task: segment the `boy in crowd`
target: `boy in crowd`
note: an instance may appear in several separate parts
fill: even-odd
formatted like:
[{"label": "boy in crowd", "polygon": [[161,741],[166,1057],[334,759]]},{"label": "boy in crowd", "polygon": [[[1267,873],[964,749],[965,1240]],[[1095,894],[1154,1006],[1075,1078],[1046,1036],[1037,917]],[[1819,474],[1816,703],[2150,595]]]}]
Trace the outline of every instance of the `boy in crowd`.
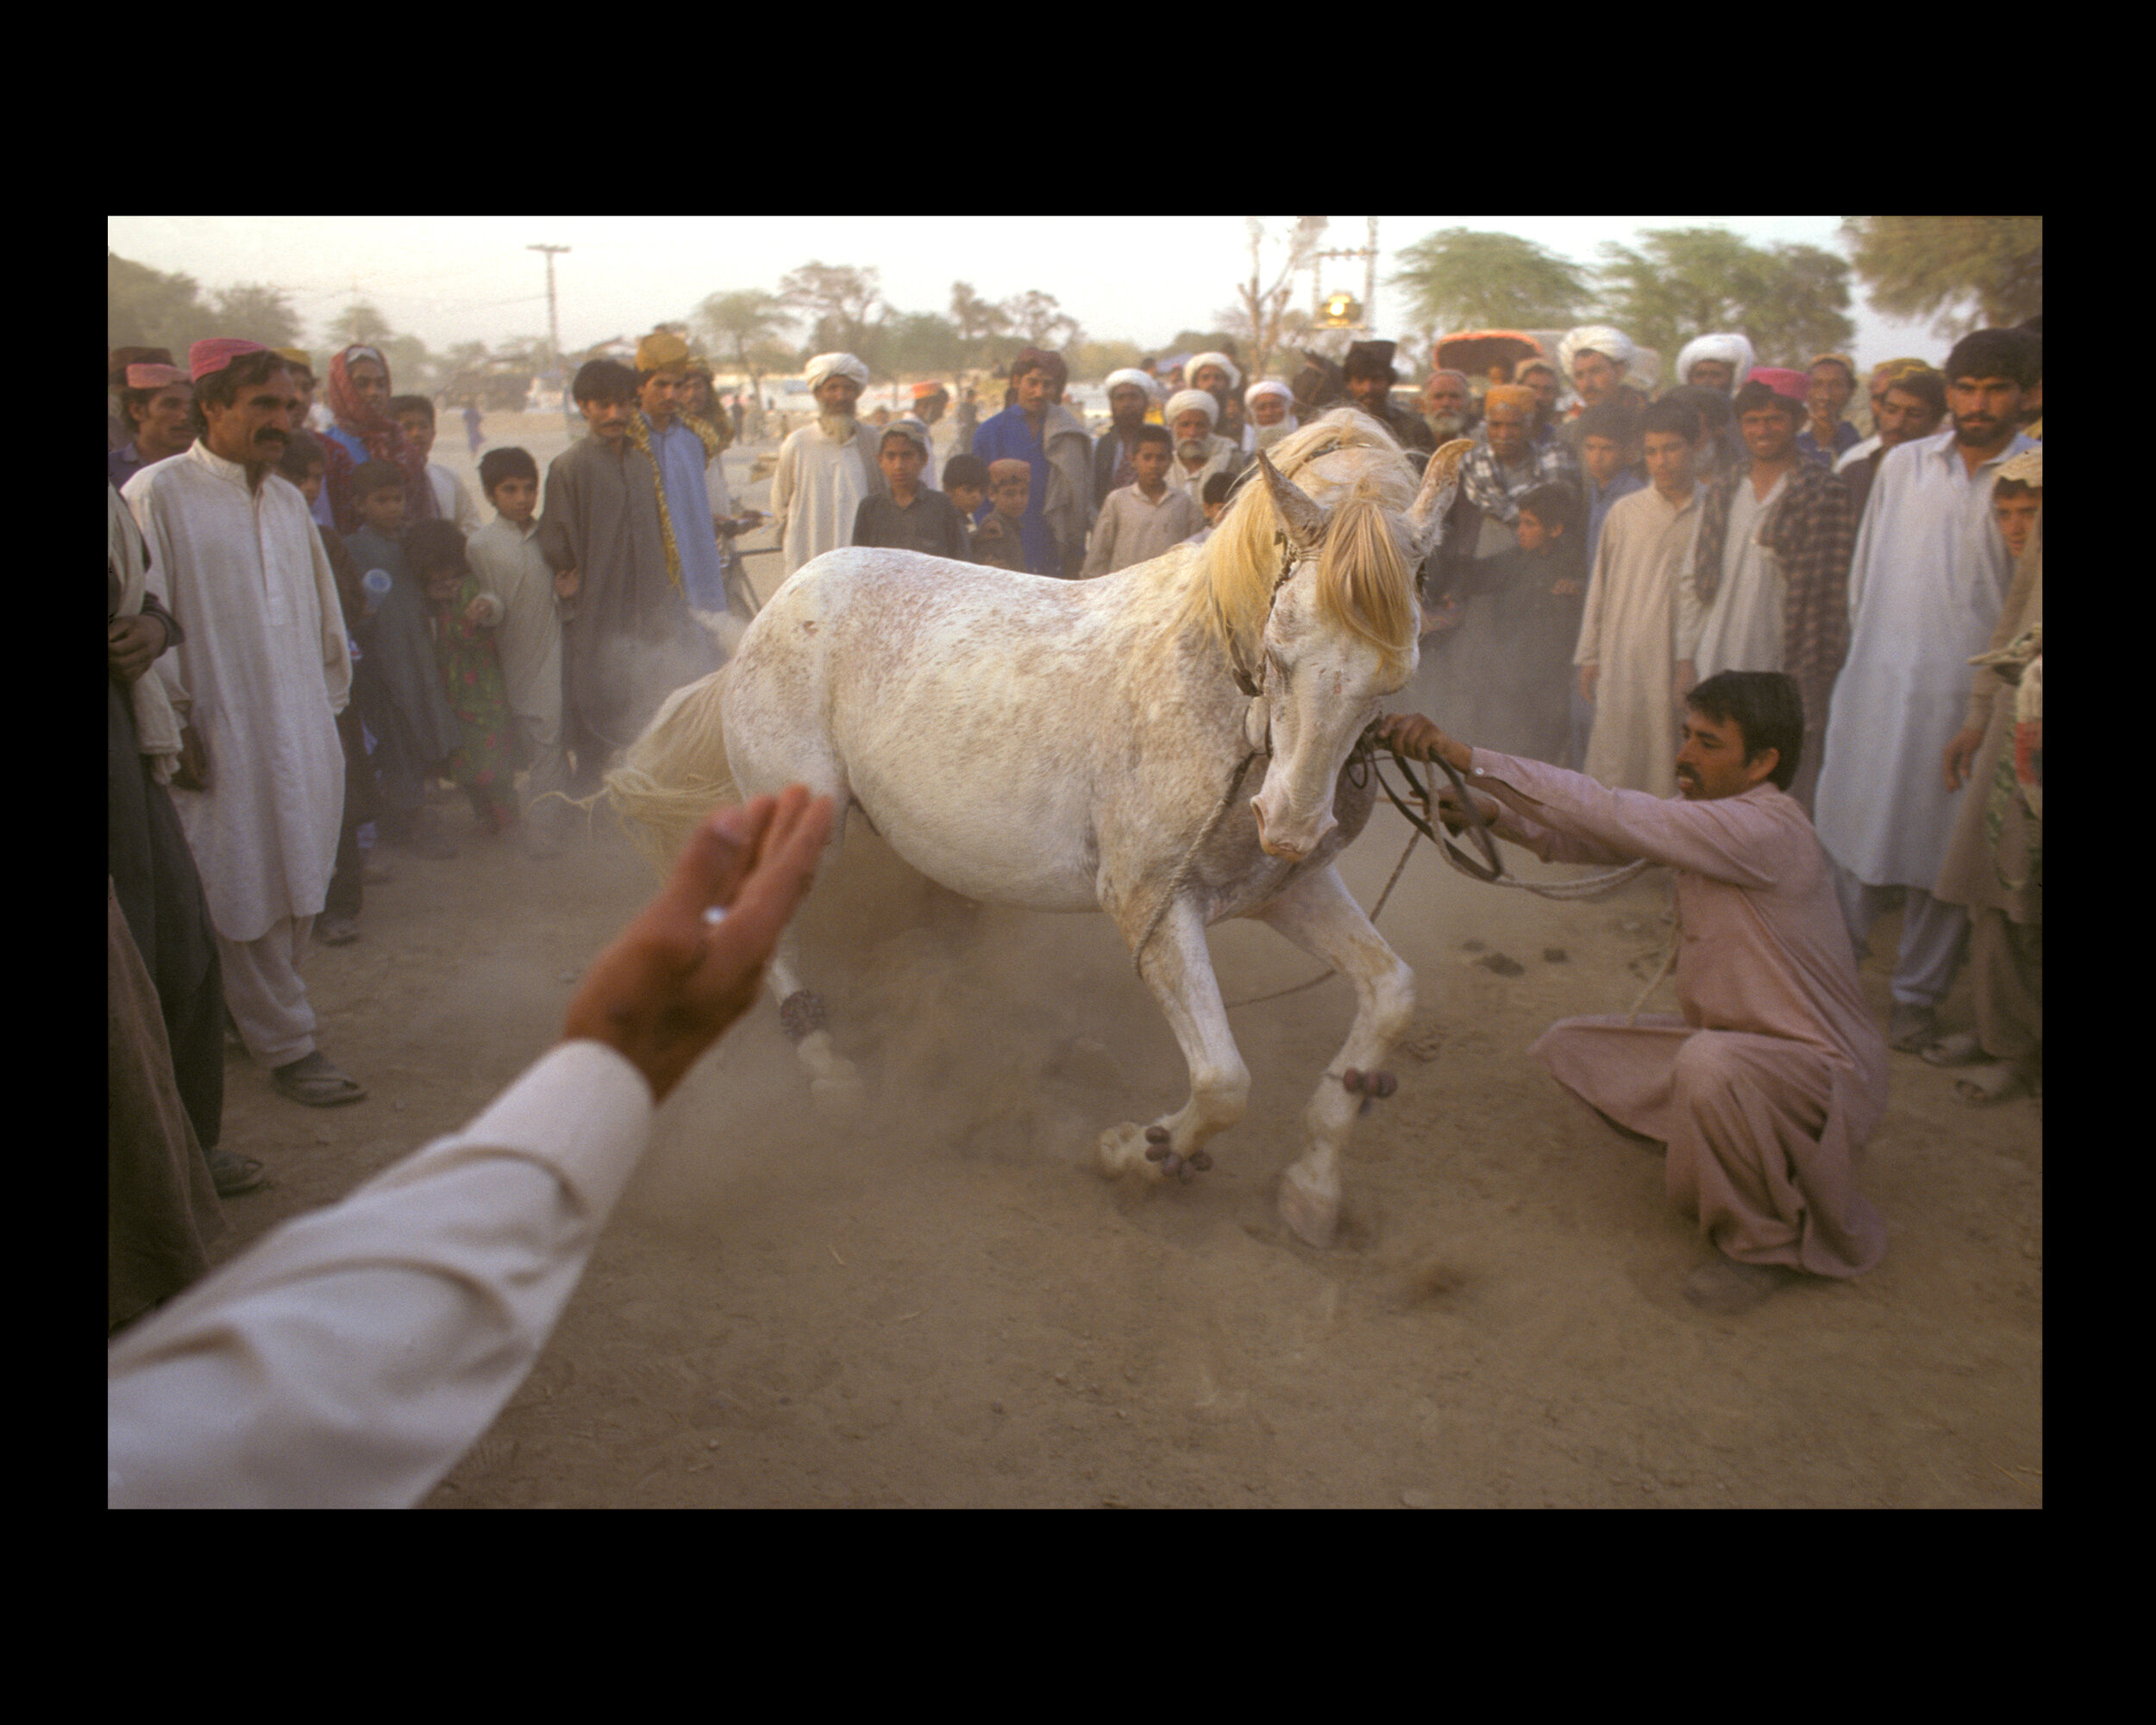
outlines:
[{"label": "boy in crowd", "polygon": [[465,789],[482,831],[498,836],[514,825],[517,818],[511,718],[492,634],[505,613],[500,599],[481,589],[470,573],[463,534],[449,521],[416,524],[406,541],[406,560],[425,593],[432,649],[445,695],[455,715],[458,738],[445,763],[446,775]]},{"label": "boy in crowd", "polygon": [[1677,790],[1673,756],[1677,729],[1674,638],[1678,582],[1689,576],[1702,489],[1692,477],[1692,459],[1702,432],[1698,416],[1679,401],[1651,403],[1639,418],[1649,486],[1615,504],[1606,521],[1591,572],[1576,657],[1581,696],[1595,706],[1583,770],[1602,783],[1668,799]]},{"label": "boy in crowd", "polygon": [[989,480],[987,464],[980,458],[965,453],[953,455],[943,468],[943,490],[956,509],[966,529],[968,556],[977,561],[975,551],[975,534],[972,518],[987,495]]},{"label": "boy in crowd", "polygon": [[1509,712],[1504,716],[1529,746],[1515,751],[1552,762],[1557,762],[1569,740],[1572,687],[1570,662],[1584,604],[1585,578],[1577,493],[1569,485],[1555,482],[1537,486],[1519,500],[1517,521],[1513,628],[1499,637],[1512,642]]},{"label": "boy in crowd", "polygon": [[461,531],[468,535],[480,525],[479,512],[462,482],[448,468],[429,459],[436,436],[436,412],[431,398],[418,395],[393,396],[389,403],[391,414],[426,465],[427,477],[435,499],[437,515],[443,520],[454,521]]},{"label": "boy in crowd", "polygon": [[1013,457],[996,460],[989,468],[989,494],[994,507],[974,530],[974,551],[975,561],[1023,573],[1028,569],[1021,531],[1031,492],[1031,464]]},{"label": "boy in crowd", "polygon": [[1131,457],[1137,480],[1109,492],[1095,524],[1082,574],[1088,577],[1107,574],[1156,557],[1206,528],[1212,511],[1203,512],[1188,493],[1167,483],[1167,474],[1174,455],[1173,435],[1163,426],[1140,423],[1131,434]]},{"label": "boy in crowd", "polygon": [[879,466],[890,494],[871,492],[858,503],[850,544],[905,549],[957,561],[970,561],[965,527],[951,499],[922,484],[922,475],[930,456],[925,429],[917,421],[906,417],[885,428],[879,445]]},{"label": "boy in crowd", "polygon": [[424,593],[409,568],[401,543],[407,497],[404,471],[394,463],[370,459],[355,468],[349,485],[362,525],[345,541],[354,564],[364,572],[381,571],[390,578],[390,589],[375,607],[370,656],[378,674],[359,684],[356,692],[366,723],[377,739],[375,761],[380,777],[379,823],[385,838],[421,856],[439,860],[455,856],[455,849],[426,808],[426,790],[435,770],[457,745],[456,723],[435,662]]},{"label": "boy in crowd", "polygon": [[535,459],[520,447],[490,449],[479,464],[482,489],[497,516],[470,539],[465,552],[479,586],[501,602],[505,614],[494,641],[515,730],[517,755],[530,769],[526,793],[533,804],[523,833],[530,854],[542,857],[558,854],[566,806],[548,794],[566,790],[571,776],[562,735],[561,633],[555,576],[541,549],[536,521],[539,481]]}]

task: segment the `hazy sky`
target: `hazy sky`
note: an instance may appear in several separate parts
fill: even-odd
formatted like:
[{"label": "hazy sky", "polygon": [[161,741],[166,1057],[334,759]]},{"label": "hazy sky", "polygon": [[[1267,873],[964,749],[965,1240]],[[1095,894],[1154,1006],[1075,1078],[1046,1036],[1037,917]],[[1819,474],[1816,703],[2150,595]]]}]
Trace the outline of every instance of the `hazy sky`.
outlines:
[{"label": "hazy sky", "polygon": [[[963,279],[985,298],[1000,300],[1035,288],[1054,295],[1091,337],[1163,346],[1180,329],[1212,327],[1250,271],[1247,232],[1243,216],[1032,217],[728,216],[108,217],[109,247],[133,261],[192,275],[207,290],[258,281],[285,287],[317,346],[326,324],[357,292],[431,348],[546,333],[545,261],[526,247],[543,242],[573,248],[555,261],[562,344],[571,351],[686,316],[711,292],[776,285],[785,273],[810,260],[878,268],[885,298],[900,310],[947,312],[952,281]],[[1631,243],[1641,228],[1723,225],[1757,242],[1800,242],[1839,251],[1839,217],[1594,216],[1381,216],[1377,326],[1392,332],[1402,323],[1403,296],[1384,285],[1401,248],[1451,225],[1520,235],[1583,265],[1595,264],[1603,242]],[[1883,318],[1865,305],[1858,288],[1852,308],[1860,367],[1904,353],[1942,361],[1950,344],[1924,326]],[[1363,265],[1343,260],[1328,266],[1324,286],[1363,292]],[[1334,216],[1326,243],[1359,248],[1366,218]],[[1293,218],[1265,217],[1269,235],[1285,234]],[[1277,268],[1278,248],[1268,240],[1267,280]]]}]

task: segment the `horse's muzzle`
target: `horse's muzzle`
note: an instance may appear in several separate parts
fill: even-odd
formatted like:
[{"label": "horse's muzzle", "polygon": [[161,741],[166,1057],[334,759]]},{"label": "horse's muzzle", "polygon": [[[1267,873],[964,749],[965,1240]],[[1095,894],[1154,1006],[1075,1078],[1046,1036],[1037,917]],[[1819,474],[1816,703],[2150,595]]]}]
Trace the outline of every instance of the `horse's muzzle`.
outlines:
[{"label": "horse's muzzle", "polygon": [[1286,832],[1269,833],[1262,798],[1252,799],[1251,806],[1257,822],[1261,849],[1270,856],[1297,862],[1311,856],[1338,824],[1329,808],[1322,812],[1312,831],[1307,835]]}]

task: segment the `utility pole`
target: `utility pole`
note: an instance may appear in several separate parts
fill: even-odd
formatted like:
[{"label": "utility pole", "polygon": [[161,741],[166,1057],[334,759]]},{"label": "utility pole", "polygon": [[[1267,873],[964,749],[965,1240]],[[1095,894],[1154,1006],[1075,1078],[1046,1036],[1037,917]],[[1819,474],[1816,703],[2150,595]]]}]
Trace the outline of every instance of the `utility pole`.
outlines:
[{"label": "utility pole", "polygon": [[[1367,216],[1367,241],[1364,248],[1322,249],[1311,254],[1313,321],[1321,328],[1344,328],[1351,336],[1374,335],[1376,323],[1374,313],[1376,264],[1378,257],[1377,217]],[[1365,295],[1351,323],[1336,323],[1326,317],[1326,303],[1320,283],[1325,260],[1363,260],[1365,264]],[[1352,304],[1350,295],[1334,296]]]},{"label": "utility pole", "polygon": [[536,244],[526,248],[546,254],[548,292],[549,312],[550,355],[557,369],[561,366],[561,353],[560,349],[554,256],[573,249],[567,246]]}]

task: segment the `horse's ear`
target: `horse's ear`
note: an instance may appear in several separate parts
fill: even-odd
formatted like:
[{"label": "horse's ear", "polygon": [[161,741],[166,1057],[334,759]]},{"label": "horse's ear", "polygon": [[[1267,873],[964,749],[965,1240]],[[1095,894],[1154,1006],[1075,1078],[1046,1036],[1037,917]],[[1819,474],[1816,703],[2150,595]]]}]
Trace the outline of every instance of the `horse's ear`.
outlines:
[{"label": "horse's ear", "polygon": [[1323,537],[1326,516],[1320,506],[1290,480],[1282,476],[1262,449],[1256,457],[1276,511],[1286,527],[1290,538],[1300,550],[1313,550]]},{"label": "horse's ear", "polygon": [[1445,444],[1428,459],[1420,489],[1405,519],[1414,541],[1409,548],[1410,565],[1418,568],[1441,540],[1445,519],[1456,494],[1461,462],[1474,445],[1470,439],[1457,439]]}]

